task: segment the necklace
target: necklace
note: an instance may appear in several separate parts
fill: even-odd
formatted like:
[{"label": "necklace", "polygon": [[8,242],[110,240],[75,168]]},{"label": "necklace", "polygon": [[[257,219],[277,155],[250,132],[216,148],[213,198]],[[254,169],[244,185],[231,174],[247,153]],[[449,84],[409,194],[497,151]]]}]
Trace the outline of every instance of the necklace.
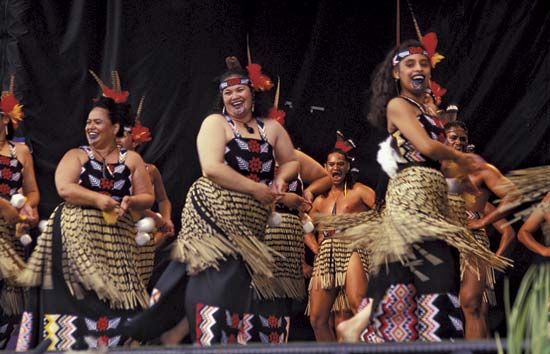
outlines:
[{"label": "necklace", "polygon": [[253,119],[253,118],[251,119],[247,122],[242,122],[238,120],[231,118],[231,119],[236,126],[235,121],[236,121],[242,124],[244,124],[243,125],[248,133],[250,134],[254,134],[254,128],[248,125]]},{"label": "necklace", "polygon": [[91,148],[95,154],[99,155],[102,159],[102,174],[104,178],[108,178],[107,177],[106,171],[112,179],[113,175],[109,168],[107,163],[107,159],[112,152],[117,149],[117,148],[116,144],[115,147],[110,150],[109,151],[106,155],[101,154],[99,151],[92,147]]}]

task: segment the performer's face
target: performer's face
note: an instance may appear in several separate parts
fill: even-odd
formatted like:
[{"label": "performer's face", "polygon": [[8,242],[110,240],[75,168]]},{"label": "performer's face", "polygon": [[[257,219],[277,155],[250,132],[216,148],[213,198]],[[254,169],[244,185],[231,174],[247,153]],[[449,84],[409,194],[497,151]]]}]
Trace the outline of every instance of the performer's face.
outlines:
[{"label": "performer's face", "polygon": [[431,76],[431,66],[430,61],[424,54],[414,54],[406,57],[393,68],[393,76],[395,79],[399,79],[401,90],[406,92],[410,92],[420,97],[425,91],[428,86]]},{"label": "performer's face", "polygon": [[460,151],[465,152],[468,145],[468,135],[463,128],[459,127],[450,127],[446,132],[446,143],[455,149]]},{"label": "performer's face", "polygon": [[348,173],[350,168],[349,163],[343,155],[337,152],[332,152],[334,153],[329,154],[325,165],[326,169],[331,177],[334,185],[338,185],[343,184]]},{"label": "performer's face", "polygon": [[109,114],[107,109],[98,107],[94,107],[90,112],[87,119],[85,129],[87,140],[90,145],[97,145],[105,142],[109,142],[114,140],[120,126],[119,124],[113,124],[109,118]]},{"label": "performer's face", "polygon": [[252,109],[252,93],[249,86],[241,84],[237,85],[230,86],[224,89],[222,93],[223,102],[228,115],[234,118],[243,118],[247,115],[251,113]]},{"label": "performer's face", "polygon": [[116,139],[117,145],[121,146],[127,150],[135,150],[135,149],[137,145],[133,140],[132,136],[130,132],[124,131],[124,135],[121,137],[117,137]]}]

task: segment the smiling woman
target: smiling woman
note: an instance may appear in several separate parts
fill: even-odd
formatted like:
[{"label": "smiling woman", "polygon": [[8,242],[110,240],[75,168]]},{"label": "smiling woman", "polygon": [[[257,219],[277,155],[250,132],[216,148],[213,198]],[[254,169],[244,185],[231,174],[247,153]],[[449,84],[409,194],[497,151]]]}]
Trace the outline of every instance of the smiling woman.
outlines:
[{"label": "smiling woman", "polygon": [[[146,305],[148,297],[139,271],[140,267],[135,258],[138,251],[134,239],[135,227],[129,211],[140,211],[150,207],[153,201],[152,188],[143,161],[137,153],[116,147],[115,138],[122,135],[122,126],[130,117],[130,106],[123,101],[117,102],[111,97],[101,97],[95,101],[86,121],[85,131],[89,145],[69,150],[59,163],[55,176],[56,187],[64,202],[58,206],[51,216],[24,271],[17,279],[24,286],[39,287],[39,298],[29,303],[29,311],[24,313],[22,323],[30,332],[21,333],[18,342],[18,350],[27,350],[42,336],[51,340],[50,350],[63,350],[102,346],[115,346],[122,343],[123,339],[118,331],[119,325]],[[40,301],[43,306],[30,308],[35,301]],[[51,331],[52,326],[61,330]],[[104,89],[104,95],[111,93]]]}]

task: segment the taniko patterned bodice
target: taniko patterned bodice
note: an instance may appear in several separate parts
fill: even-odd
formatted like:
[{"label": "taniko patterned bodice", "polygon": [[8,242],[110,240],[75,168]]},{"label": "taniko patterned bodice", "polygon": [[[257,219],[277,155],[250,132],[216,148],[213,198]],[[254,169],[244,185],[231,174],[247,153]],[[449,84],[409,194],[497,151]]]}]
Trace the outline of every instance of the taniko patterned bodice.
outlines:
[{"label": "taniko patterned bodice", "polygon": [[[398,164],[402,169],[402,167],[418,165],[431,167],[439,169],[441,164],[437,161],[423,155],[413,145],[399,130],[397,130],[391,134],[393,138],[392,145],[395,150],[408,162]],[[425,111],[423,107],[415,101],[407,97],[401,96],[400,97],[419,108],[422,113],[417,116],[417,118],[422,127],[426,130],[431,139],[436,140],[442,143],[445,143],[445,135],[443,123],[438,118],[429,116]]]},{"label": "taniko patterned bodice", "polygon": [[87,154],[89,159],[81,168],[79,184],[87,189],[111,196],[114,200],[121,201],[124,196],[131,194],[131,169],[124,163],[127,156],[127,150],[119,147],[119,155],[118,162],[114,164],[107,164],[96,160],[92,150],[89,146],[81,146],[80,149],[84,150]]},{"label": "taniko patterned bodice", "polygon": [[232,168],[241,174],[257,182],[268,184],[273,180],[275,168],[275,163],[273,155],[273,149],[267,139],[264,128],[264,123],[260,120],[256,118],[257,127],[259,131],[261,139],[247,138],[242,138],[230,116],[224,116],[227,122],[230,126],[234,134],[234,138],[227,142],[225,149],[225,163]]},{"label": "taniko patterned bodice", "polygon": [[7,199],[10,199],[12,195],[16,194],[22,186],[23,180],[22,172],[23,170],[23,165],[17,158],[15,144],[9,141],[8,144],[10,152],[10,156],[0,155],[0,197]]}]

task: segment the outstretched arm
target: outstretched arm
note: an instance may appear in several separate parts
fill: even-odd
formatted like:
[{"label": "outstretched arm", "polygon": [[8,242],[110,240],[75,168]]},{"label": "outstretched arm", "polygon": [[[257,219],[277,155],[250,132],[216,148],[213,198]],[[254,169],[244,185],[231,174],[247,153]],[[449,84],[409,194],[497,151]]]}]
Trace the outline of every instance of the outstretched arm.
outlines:
[{"label": "outstretched arm", "polygon": [[[501,235],[499,246],[496,252],[495,251],[496,255],[502,255],[506,250],[515,237],[516,234],[512,226],[507,224],[507,219],[500,219],[492,224],[493,226]],[[491,203],[486,203],[484,210],[484,214],[490,213],[496,209]]]},{"label": "outstretched arm", "polygon": [[544,214],[541,210],[535,209],[534,211],[525,222],[518,232],[518,237],[519,241],[532,251],[545,257],[550,257],[550,246],[546,246],[541,244],[534,239],[533,233],[539,229],[541,225],[545,220],[546,215],[546,219],[550,219],[549,213]]}]

